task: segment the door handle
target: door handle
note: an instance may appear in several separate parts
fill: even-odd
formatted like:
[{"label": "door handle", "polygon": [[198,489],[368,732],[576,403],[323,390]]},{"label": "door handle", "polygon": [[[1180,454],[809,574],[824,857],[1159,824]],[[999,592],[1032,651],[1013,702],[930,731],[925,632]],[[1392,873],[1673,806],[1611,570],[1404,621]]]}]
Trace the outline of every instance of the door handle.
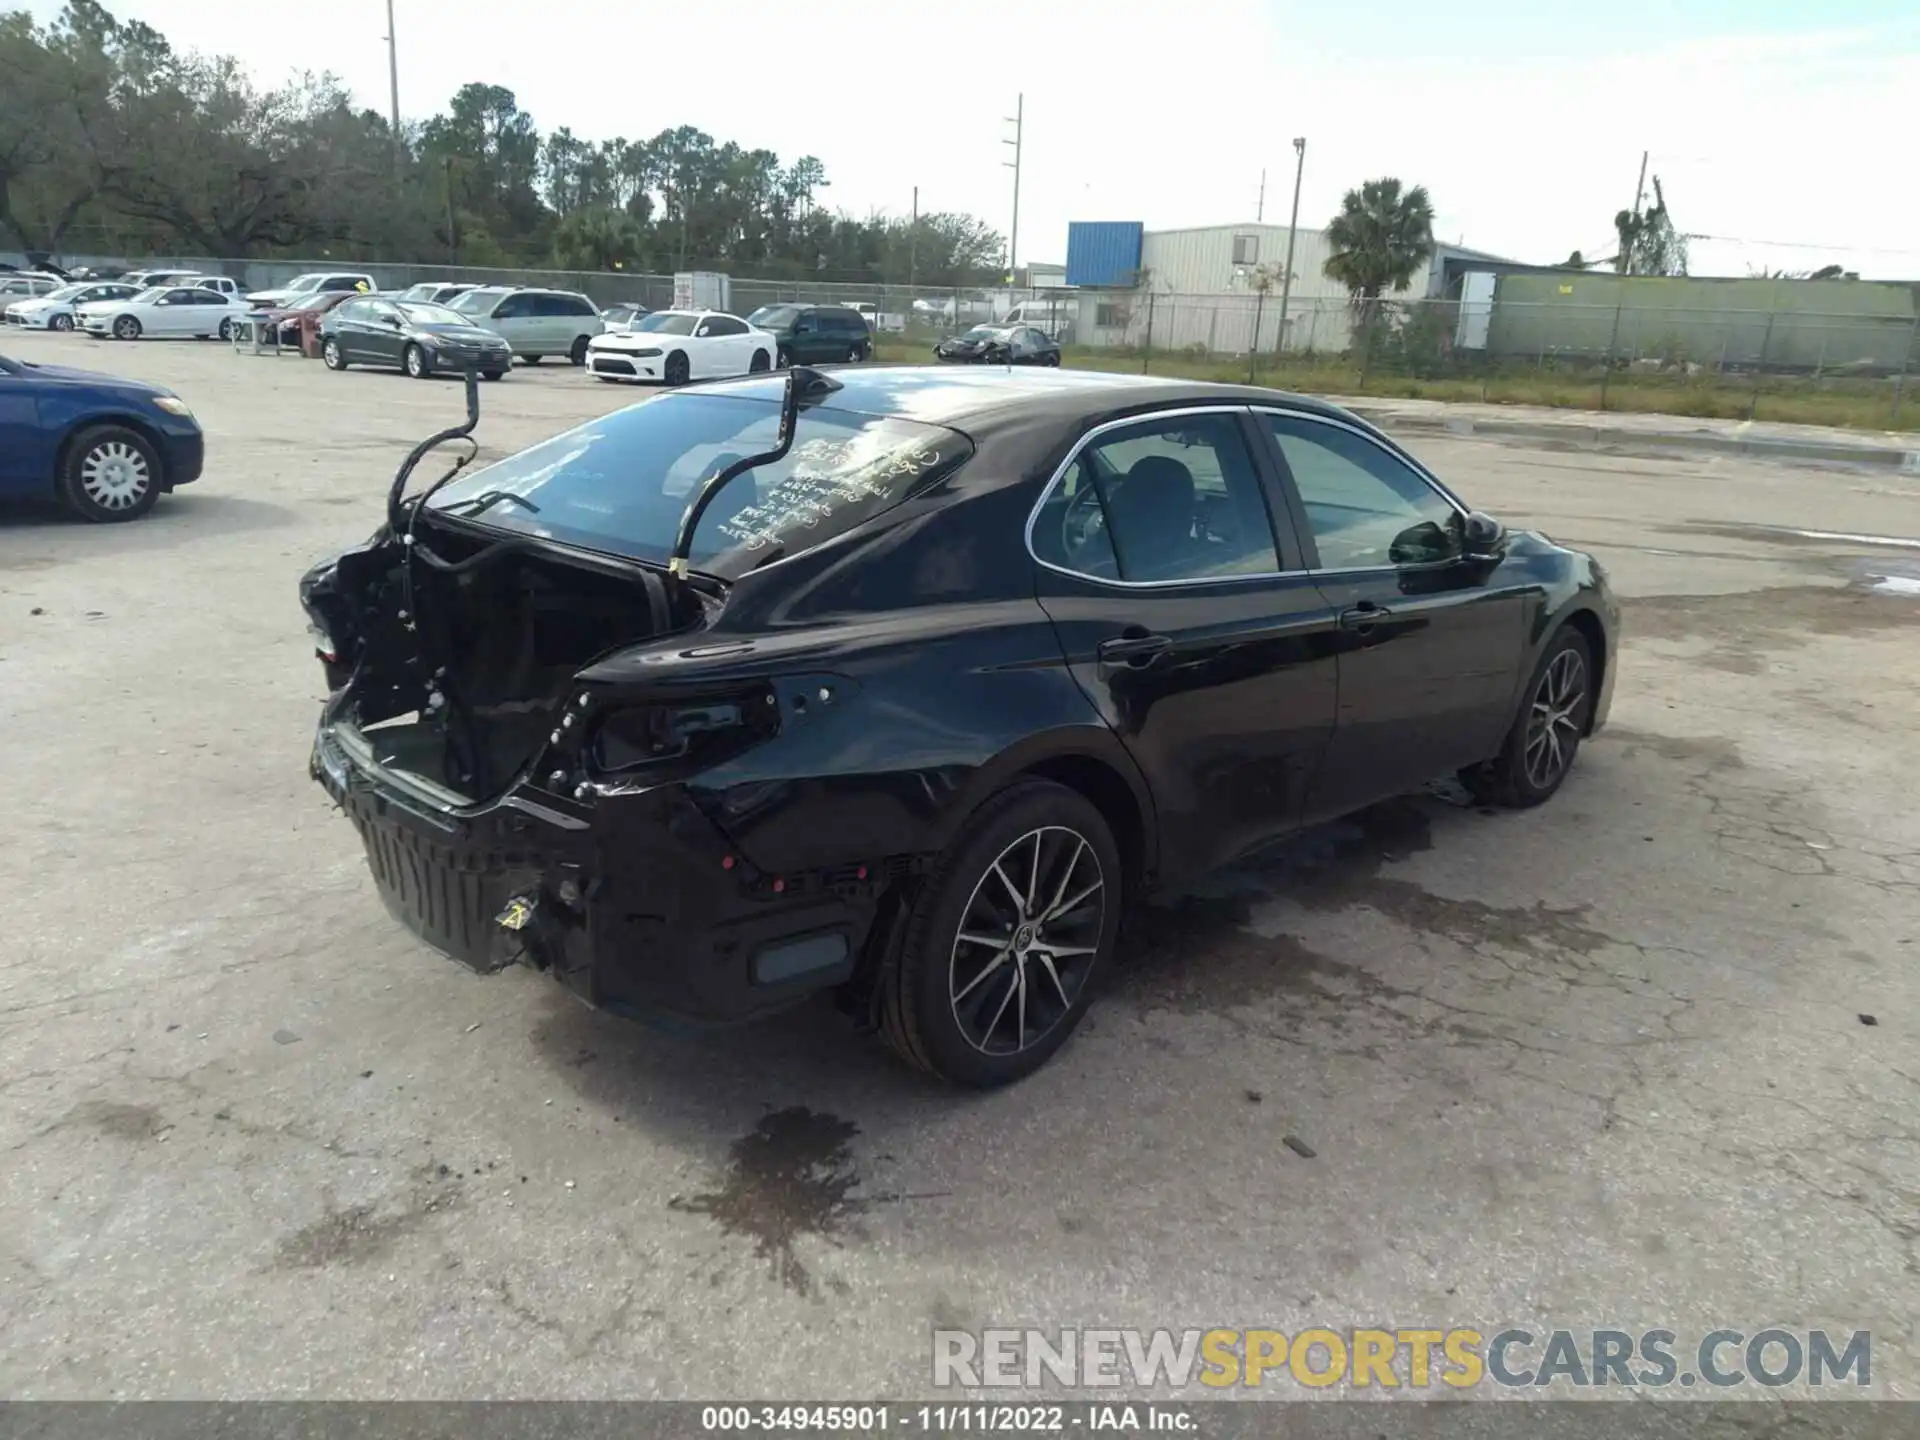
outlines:
[{"label": "door handle", "polygon": [[1102,663],[1119,663],[1134,668],[1144,668],[1154,662],[1157,657],[1171,648],[1172,639],[1166,635],[1140,632],[1126,634],[1100,642],[1095,652]]},{"label": "door handle", "polygon": [[1341,612],[1339,619],[1340,627],[1364,632],[1391,617],[1391,611],[1370,601],[1366,601]]}]

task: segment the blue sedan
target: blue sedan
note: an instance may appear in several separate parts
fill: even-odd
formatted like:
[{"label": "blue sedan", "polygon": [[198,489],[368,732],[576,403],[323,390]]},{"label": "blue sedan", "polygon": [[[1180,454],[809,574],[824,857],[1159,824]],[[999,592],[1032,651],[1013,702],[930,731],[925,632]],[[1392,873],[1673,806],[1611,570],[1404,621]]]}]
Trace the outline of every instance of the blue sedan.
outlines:
[{"label": "blue sedan", "polygon": [[57,366],[27,364],[0,354],[0,501],[54,498],[86,521],[107,522],[136,519],[151,509],[161,493],[197,479],[203,467],[204,434],[186,404],[170,390],[146,383]]}]

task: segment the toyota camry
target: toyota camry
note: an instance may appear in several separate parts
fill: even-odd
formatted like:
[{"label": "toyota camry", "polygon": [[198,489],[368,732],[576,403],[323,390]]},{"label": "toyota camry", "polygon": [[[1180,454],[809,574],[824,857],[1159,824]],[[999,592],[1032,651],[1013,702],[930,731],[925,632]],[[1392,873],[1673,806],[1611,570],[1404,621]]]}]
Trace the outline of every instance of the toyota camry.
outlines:
[{"label": "toyota camry", "polygon": [[468,423],[422,443],[400,469],[379,531],[306,575],[300,588],[328,685],[310,769],[359,830],[377,888],[397,916],[444,953],[482,972],[529,963],[594,1005],[630,1017],[709,1024],[757,1017],[824,990],[906,1059],[960,1085],[999,1085],[1033,1072],[1072,1034],[1111,966],[1123,907],[1309,825],[1451,775],[1487,802],[1529,807],[1553,796],[1610,706],[1620,611],[1596,560],[1480,514],[1394,441],[1337,406],[1274,391],[1085,372],[796,367],[783,373],[694,386],[615,411],[508,458],[409,489],[411,472],[433,445],[471,442],[479,389],[468,379]]}]

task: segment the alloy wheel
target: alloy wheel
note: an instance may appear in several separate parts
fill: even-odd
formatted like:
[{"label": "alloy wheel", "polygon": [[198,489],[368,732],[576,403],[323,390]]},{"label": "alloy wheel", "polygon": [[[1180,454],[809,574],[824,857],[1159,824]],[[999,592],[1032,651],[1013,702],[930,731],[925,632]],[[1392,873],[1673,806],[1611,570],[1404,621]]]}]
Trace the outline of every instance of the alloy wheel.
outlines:
[{"label": "alloy wheel", "polygon": [[49,322],[51,329],[64,332],[72,330],[74,323],[72,317],[62,314],[56,314]]},{"label": "alloy wheel", "polygon": [[152,475],[147,458],[134,445],[118,440],[106,440],[92,448],[82,460],[80,468],[80,485],[87,497],[105,511],[118,511],[128,509],[139,503],[152,484]]},{"label": "alloy wheel", "polygon": [[1532,699],[1527,726],[1524,763],[1528,782],[1539,790],[1552,786],[1568,768],[1584,724],[1587,699],[1587,668],[1579,651],[1569,647],[1555,655],[1542,675]]},{"label": "alloy wheel", "polygon": [[141,328],[139,322],[134,318],[127,316],[123,316],[114,323],[113,329],[115,336],[123,340],[134,340],[141,334]]},{"label": "alloy wheel", "polygon": [[1105,918],[1105,880],[1096,851],[1084,836],[1066,826],[1047,826],[1027,832],[1005,847],[977,882],[968,900],[950,953],[949,1002],[962,1035],[976,1050],[989,1055],[1015,1055],[1041,1042],[1068,1014],[1079,999],[1095,960]]}]

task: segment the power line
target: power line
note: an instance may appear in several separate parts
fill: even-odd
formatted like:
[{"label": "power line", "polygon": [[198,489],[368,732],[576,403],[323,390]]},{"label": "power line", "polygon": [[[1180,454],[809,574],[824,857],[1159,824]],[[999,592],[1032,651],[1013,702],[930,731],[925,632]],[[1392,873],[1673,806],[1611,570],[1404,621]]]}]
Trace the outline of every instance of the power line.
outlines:
[{"label": "power line", "polygon": [[1905,249],[1852,245],[1840,245],[1757,239],[1687,232],[1682,237],[1686,239],[1761,247],[1878,255],[1920,256],[1920,249]]}]

